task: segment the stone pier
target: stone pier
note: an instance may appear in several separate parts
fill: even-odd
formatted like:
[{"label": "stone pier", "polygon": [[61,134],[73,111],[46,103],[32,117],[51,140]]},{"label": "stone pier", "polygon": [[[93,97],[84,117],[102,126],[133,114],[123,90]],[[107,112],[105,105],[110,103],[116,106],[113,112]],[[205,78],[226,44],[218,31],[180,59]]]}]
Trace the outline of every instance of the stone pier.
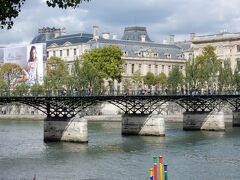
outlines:
[{"label": "stone pier", "polygon": [[236,110],[238,111],[233,111],[233,127],[240,127],[240,110]]},{"label": "stone pier", "polygon": [[197,130],[216,131],[220,131],[225,130],[224,113],[222,112],[217,112],[211,111],[205,112],[207,111],[200,112],[202,111],[199,111],[195,112],[184,112],[183,115],[183,130]]},{"label": "stone pier", "polygon": [[44,140],[45,142],[50,141],[63,141],[68,142],[87,143],[88,141],[88,123],[85,117],[62,118],[56,119],[58,118],[52,118],[48,117],[44,119]]},{"label": "stone pier", "polygon": [[122,116],[122,134],[125,135],[134,135],[153,136],[165,136],[165,126],[164,117],[163,119],[162,115],[151,115],[133,114],[127,114]]}]

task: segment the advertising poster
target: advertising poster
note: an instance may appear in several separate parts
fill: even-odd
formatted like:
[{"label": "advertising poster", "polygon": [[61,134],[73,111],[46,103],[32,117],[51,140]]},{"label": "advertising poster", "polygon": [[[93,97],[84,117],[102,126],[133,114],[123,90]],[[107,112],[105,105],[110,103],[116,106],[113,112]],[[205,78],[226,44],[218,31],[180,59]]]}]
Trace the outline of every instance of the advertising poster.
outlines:
[{"label": "advertising poster", "polygon": [[32,85],[36,83],[42,84],[43,82],[43,74],[44,68],[43,68],[44,48],[45,44],[41,43],[37,43],[39,44],[33,44],[25,46],[21,46],[4,48],[4,63],[12,63],[19,64],[23,69],[23,75],[22,79],[18,79],[19,82],[25,82],[29,85]]}]

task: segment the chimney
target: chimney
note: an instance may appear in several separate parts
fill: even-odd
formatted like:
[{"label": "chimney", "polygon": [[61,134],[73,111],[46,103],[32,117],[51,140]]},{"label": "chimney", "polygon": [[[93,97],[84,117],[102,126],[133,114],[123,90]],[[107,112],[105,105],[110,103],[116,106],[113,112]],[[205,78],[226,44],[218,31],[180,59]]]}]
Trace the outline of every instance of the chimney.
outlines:
[{"label": "chimney", "polygon": [[117,35],[115,34],[113,34],[112,37],[113,40],[117,40]]},{"label": "chimney", "polygon": [[95,39],[99,39],[99,27],[97,26],[93,26],[93,38]]},{"label": "chimney", "polygon": [[171,44],[175,44],[174,43],[175,39],[174,41],[175,36],[174,35],[170,35],[169,43]]},{"label": "chimney", "polygon": [[109,39],[110,35],[110,33],[108,32],[104,32],[103,31],[102,36],[104,39]]},{"label": "chimney", "polygon": [[146,35],[141,35],[141,42],[145,42],[146,40]]},{"label": "chimney", "polygon": [[190,33],[190,41],[193,41],[195,37],[195,33]]}]

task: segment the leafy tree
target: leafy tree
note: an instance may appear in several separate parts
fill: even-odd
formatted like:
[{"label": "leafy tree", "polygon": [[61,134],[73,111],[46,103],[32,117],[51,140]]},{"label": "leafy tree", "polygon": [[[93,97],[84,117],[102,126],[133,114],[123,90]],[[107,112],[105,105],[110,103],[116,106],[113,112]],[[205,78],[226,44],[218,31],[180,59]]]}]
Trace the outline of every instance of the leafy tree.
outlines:
[{"label": "leafy tree", "polygon": [[32,85],[30,91],[31,94],[36,96],[37,95],[44,95],[44,91],[45,93],[44,89],[44,85],[41,85],[37,83],[36,83]]},{"label": "leafy tree", "polygon": [[224,89],[224,91],[229,90],[233,89],[232,88],[233,82],[233,73],[231,68],[231,64],[229,59],[228,58],[225,62],[224,60],[224,64],[223,68],[222,65],[219,70],[218,83],[218,89],[221,93]]},{"label": "leafy tree", "polygon": [[152,72],[149,72],[143,77],[144,83],[145,84],[149,87],[148,88],[152,89],[151,88],[151,86],[155,85],[155,77],[153,73]]},{"label": "leafy tree", "polygon": [[196,71],[198,79],[198,88],[204,88],[206,84],[207,86],[207,88],[213,88],[216,83],[217,79],[217,74],[221,65],[221,63],[217,56],[215,52],[215,48],[213,46],[209,45],[203,48],[203,53],[200,55],[196,57],[196,61],[197,71]]},{"label": "leafy tree", "polygon": [[233,86],[234,86],[236,91],[239,92],[240,92],[240,66],[238,65],[237,65],[234,71],[233,81],[234,79],[233,83],[234,81]]},{"label": "leafy tree", "polygon": [[123,71],[123,65],[124,61],[121,59],[122,53],[121,49],[117,46],[111,45],[109,46],[100,48],[96,48],[89,52],[87,52],[83,54],[83,59],[89,61],[94,67],[99,74],[101,78],[105,78],[107,79],[109,78],[114,81],[115,79],[119,81],[120,83]]},{"label": "leafy tree", "polygon": [[133,81],[135,84],[133,85],[137,85],[137,88],[141,88],[142,83],[142,79],[141,74],[139,70],[138,70],[134,72],[132,76]]},{"label": "leafy tree", "polygon": [[66,83],[66,79],[68,76],[68,70],[66,65],[62,59],[58,57],[52,56],[54,57],[50,57],[47,61],[47,65],[46,70],[47,68],[47,74],[45,78],[44,79],[44,85],[47,90],[53,90],[62,89],[65,87]]},{"label": "leafy tree", "polygon": [[[0,0],[0,28],[2,29],[6,27],[7,29],[11,29],[13,25],[13,19],[17,17],[21,11],[22,6],[25,2],[27,0]],[[63,8],[65,9],[71,7],[71,8],[75,8],[79,6],[83,1],[88,2],[91,0],[46,0],[46,2],[47,6],[55,8],[56,6],[59,8]]]},{"label": "leafy tree", "polygon": [[78,80],[79,80],[78,82],[82,89],[86,90],[87,89],[92,88],[94,92],[98,92],[100,89],[101,83],[103,78],[101,73],[96,69],[92,63],[87,60],[84,60],[82,63],[82,67],[81,67]]},{"label": "leafy tree", "polygon": [[4,80],[6,84],[8,89],[14,88],[14,86],[20,81],[18,80],[23,78],[21,78],[23,75],[23,70],[20,66],[20,65],[12,63],[7,63],[3,64],[3,65],[0,70],[0,76],[3,77],[3,81]]},{"label": "leafy tree", "polygon": [[156,76],[155,81],[155,82],[159,89],[160,87],[162,91],[163,90],[166,88],[167,84],[167,77],[165,73],[163,72],[160,73],[160,74]]},{"label": "leafy tree", "polygon": [[198,68],[196,62],[195,63],[195,58],[194,58],[190,59],[190,60],[186,62],[185,71],[185,75],[186,75],[185,79],[186,83],[187,84],[189,89],[195,89],[197,86],[198,79],[198,75],[199,73],[197,72]]},{"label": "leafy tree", "polygon": [[129,79],[125,78],[124,80],[123,78],[123,89],[125,93],[129,94],[129,91],[131,87],[132,81]]},{"label": "leafy tree", "polygon": [[27,93],[28,93],[28,91],[30,87],[29,85],[28,85],[24,82],[17,84],[15,91],[17,95],[23,95]]},{"label": "leafy tree", "polygon": [[172,90],[172,93],[177,93],[178,90],[180,90],[178,89],[182,87],[183,83],[183,75],[179,68],[179,66],[173,66],[172,70],[169,74],[167,82],[168,86],[168,88],[171,92]]}]

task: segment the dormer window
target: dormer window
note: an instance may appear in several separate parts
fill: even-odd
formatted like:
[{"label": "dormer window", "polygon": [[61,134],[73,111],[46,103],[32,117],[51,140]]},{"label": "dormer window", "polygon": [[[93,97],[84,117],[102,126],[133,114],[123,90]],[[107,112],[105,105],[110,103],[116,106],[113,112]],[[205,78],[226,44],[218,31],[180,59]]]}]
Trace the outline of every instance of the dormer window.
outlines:
[{"label": "dormer window", "polygon": [[166,53],[164,54],[167,59],[170,59],[171,58],[171,54],[170,53]]},{"label": "dormer window", "polygon": [[123,51],[123,55],[126,56],[128,55],[128,52],[127,51]]},{"label": "dormer window", "polygon": [[155,53],[153,54],[155,58],[156,57],[158,56],[158,53]]}]

